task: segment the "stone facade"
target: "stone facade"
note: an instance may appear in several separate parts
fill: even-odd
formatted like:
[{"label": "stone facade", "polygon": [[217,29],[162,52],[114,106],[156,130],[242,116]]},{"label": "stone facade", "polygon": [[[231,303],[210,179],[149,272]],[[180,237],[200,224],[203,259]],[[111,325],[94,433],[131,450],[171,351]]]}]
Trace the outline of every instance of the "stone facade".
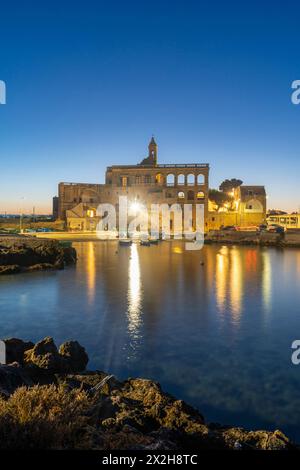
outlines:
[{"label": "stone facade", "polygon": [[208,206],[209,182],[209,163],[163,164],[158,164],[158,148],[153,136],[148,146],[148,155],[138,165],[120,165],[107,167],[105,178],[105,184],[59,183],[59,194],[58,215],[61,220],[65,220],[68,230],[95,230],[97,220],[95,214],[99,203],[111,203],[118,209],[119,196],[127,196],[129,202],[137,202],[149,208],[151,204],[193,204],[194,210],[193,218],[195,222],[195,205],[200,204],[204,205],[205,230],[218,229],[223,225],[236,225],[244,227],[264,223],[266,219],[266,194],[264,186],[250,186],[242,185],[236,188],[233,193],[234,201],[232,209],[221,212],[211,211]]},{"label": "stone facade", "polygon": [[62,220],[66,220],[66,211],[72,209],[80,203],[91,204],[96,205],[100,203],[101,189],[103,185],[97,184],[73,183],[59,183],[58,188],[58,196],[59,200],[58,209],[58,217]]},{"label": "stone facade", "polygon": [[235,189],[233,195],[234,199],[233,204],[235,210],[231,210],[219,212],[210,211],[208,217],[208,223],[209,229],[217,230],[222,226],[235,225],[241,227],[257,226],[266,222],[266,192],[264,186],[257,186],[241,185]]},{"label": "stone facade", "polygon": [[66,210],[66,217],[68,229],[72,231],[95,231],[97,227],[97,223],[99,222],[99,218],[96,214],[96,205],[87,204],[81,202],[73,208]]},{"label": "stone facade", "polygon": [[[148,145],[148,155],[140,164],[132,165],[111,166],[106,169],[105,184],[59,183],[59,217],[67,222],[67,227],[71,229],[74,225],[74,208],[80,204],[85,204],[95,209],[99,203],[110,203],[118,207],[119,196],[127,196],[129,201],[138,202],[148,207],[153,203],[159,204],[166,203],[170,205],[177,203],[181,205],[185,203],[194,204],[203,204],[204,208],[205,220],[207,220],[208,210],[209,165],[205,163],[169,164],[157,164],[157,145],[153,137]],[[75,213],[83,209],[77,208]],[[79,227],[83,221],[78,221]],[[87,223],[80,226],[87,227]]]}]

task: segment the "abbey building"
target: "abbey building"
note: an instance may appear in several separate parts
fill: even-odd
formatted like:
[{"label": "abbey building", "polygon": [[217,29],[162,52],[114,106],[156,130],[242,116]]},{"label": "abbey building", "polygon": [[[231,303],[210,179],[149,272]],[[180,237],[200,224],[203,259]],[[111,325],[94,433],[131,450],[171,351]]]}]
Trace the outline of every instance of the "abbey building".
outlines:
[{"label": "abbey building", "polygon": [[[111,166],[107,167],[104,184],[76,183],[60,182],[58,188],[58,201],[56,200],[58,218],[65,221],[67,230],[76,231],[94,231],[98,222],[96,214],[97,206],[101,203],[110,203],[118,207],[119,196],[126,195],[129,201],[135,201],[149,208],[151,204],[193,204],[194,207],[199,204],[203,205],[205,221],[205,230],[218,227],[227,217],[223,211],[222,217],[211,208],[209,212],[209,163],[159,164],[158,159],[158,147],[153,136],[148,146],[148,154],[139,164]],[[235,220],[247,224],[251,221],[255,223],[260,223],[264,220],[266,211],[265,202],[265,193],[263,187],[241,187],[236,192],[236,215]],[[251,204],[246,202],[248,192],[251,196]]]}]

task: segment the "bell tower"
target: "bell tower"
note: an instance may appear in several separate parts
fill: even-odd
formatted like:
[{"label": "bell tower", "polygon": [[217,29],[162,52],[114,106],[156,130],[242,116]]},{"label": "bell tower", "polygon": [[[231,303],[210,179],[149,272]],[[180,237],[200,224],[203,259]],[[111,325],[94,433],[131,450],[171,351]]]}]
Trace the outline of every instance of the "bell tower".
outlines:
[{"label": "bell tower", "polygon": [[141,161],[140,165],[149,166],[156,166],[157,164],[157,151],[158,147],[154,139],[154,137],[153,135],[148,146],[148,156]]},{"label": "bell tower", "polygon": [[157,153],[158,147],[154,139],[154,138],[153,134],[150,142],[148,146],[149,152],[148,156],[149,160],[152,160],[154,165],[158,164],[157,163]]}]

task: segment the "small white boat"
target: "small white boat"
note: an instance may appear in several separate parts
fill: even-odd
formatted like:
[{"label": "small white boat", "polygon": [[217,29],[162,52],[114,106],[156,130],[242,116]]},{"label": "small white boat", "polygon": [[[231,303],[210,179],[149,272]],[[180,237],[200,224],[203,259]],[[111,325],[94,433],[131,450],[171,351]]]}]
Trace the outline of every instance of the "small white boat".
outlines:
[{"label": "small white boat", "polygon": [[132,244],[132,240],[131,239],[127,239],[123,238],[125,239],[119,239],[119,245],[122,246],[130,246]]}]

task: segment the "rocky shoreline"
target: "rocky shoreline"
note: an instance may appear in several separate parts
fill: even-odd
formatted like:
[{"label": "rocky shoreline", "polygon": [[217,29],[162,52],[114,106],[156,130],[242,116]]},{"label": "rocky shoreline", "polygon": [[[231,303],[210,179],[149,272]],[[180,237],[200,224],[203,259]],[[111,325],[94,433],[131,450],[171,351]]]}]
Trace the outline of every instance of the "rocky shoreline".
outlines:
[{"label": "rocky shoreline", "polygon": [[164,392],[159,384],[150,380],[139,378],[130,378],[122,382],[100,371],[86,371],[88,357],[84,348],[76,341],[68,341],[57,348],[52,338],[48,337],[35,344],[13,338],[5,340],[7,365],[0,365],[0,449],[103,449],[180,450],[184,449],[245,450],[294,450],[298,448],[280,431],[250,431],[240,428],[207,423],[201,413],[184,402]]},{"label": "rocky shoreline", "polygon": [[61,245],[58,241],[49,239],[40,239],[18,236],[11,236],[9,237],[0,237],[0,274],[13,274],[23,272],[28,272],[53,269],[63,269],[67,265],[76,263],[76,251],[73,247]]}]

